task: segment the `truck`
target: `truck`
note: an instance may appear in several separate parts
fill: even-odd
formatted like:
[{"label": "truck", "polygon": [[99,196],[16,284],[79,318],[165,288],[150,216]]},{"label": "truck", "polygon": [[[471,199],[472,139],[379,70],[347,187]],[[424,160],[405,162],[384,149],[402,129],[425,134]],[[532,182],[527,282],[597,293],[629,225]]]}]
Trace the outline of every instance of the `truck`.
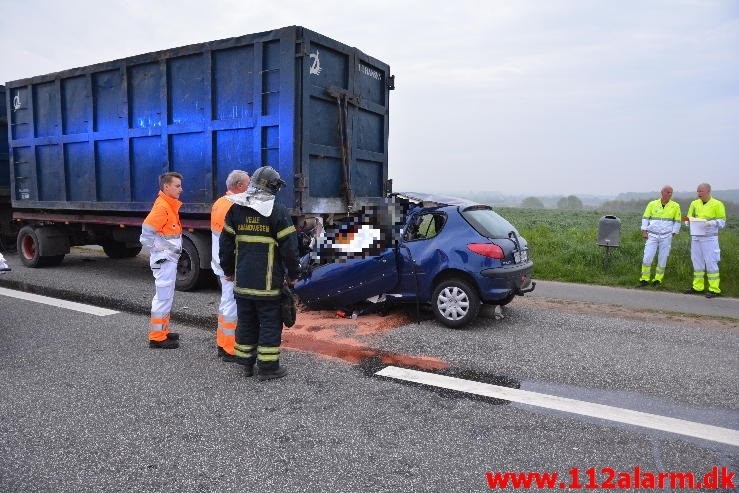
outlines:
[{"label": "truck", "polygon": [[14,235],[12,235],[10,207],[10,173],[8,155],[7,124],[7,117],[5,103],[5,86],[0,84],[0,101],[4,102],[0,106],[0,251],[10,250],[9,245],[14,245],[15,241]]},{"label": "truck", "polygon": [[225,177],[235,168],[251,173],[262,165],[274,166],[288,184],[279,192],[278,200],[289,207],[298,231],[308,230],[319,221],[330,221],[374,202],[390,192],[392,183],[388,176],[389,91],[395,88],[389,65],[361,51],[298,25],[279,29],[155,52],[5,83],[4,96],[8,140],[0,145],[0,190],[0,238],[14,238],[21,262],[28,267],[59,265],[72,246],[99,245],[110,258],[132,257],[140,254],[139,229],[158,192],[158,176],[172,170],[184,175],[182,202],[183,248],[178,267],[177,290],[195,290],[208,276],[211,258],[209,213],[213,202],[225,192]]}]

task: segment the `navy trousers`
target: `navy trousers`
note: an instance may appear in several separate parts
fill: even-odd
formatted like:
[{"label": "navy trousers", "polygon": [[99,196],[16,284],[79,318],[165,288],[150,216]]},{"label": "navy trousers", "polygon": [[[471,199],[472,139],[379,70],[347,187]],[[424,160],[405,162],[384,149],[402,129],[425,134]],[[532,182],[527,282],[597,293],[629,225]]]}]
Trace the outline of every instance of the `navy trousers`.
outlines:
[{"label": "navy trousers", "polygon": [[237,356],[245,357],[254,362],[255,355],[258,366],[263,369],[268,370],[279,367],[279,360],[282,330],[283,325],[280,299],[270,300],[254,300],[236,296],[238,322],[235,336]]}]

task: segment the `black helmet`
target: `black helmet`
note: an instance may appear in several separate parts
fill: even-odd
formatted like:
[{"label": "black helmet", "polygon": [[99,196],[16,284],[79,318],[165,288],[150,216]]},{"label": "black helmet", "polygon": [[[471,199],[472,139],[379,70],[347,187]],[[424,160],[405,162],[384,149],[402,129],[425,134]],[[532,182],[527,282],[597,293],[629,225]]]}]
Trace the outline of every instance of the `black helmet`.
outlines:
[{"label": "black helmet", "polygon": [[277,194],[282,187],[287,184],[281,179],[279,172],[270,166],[264,166],[259,168],[252,174],[250,184],[251,185],[258,189],[266,191],[273,194]]}]

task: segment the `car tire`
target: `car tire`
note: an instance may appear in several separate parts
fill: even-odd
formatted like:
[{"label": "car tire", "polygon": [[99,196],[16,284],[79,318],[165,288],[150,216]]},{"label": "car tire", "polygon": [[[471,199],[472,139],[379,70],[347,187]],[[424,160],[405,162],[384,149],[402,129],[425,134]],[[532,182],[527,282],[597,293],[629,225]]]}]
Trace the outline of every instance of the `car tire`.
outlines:
[{"label": "car tire", "polygon": [[445,325],[451,328],[458,328],[467,324],[473,320],[478,316],[481,306],[481,301],[476,289],[467,282],[460,279],[449,279],[438,284],[434,290],[431,300],[432,310],[436,319]]},{"label": "car tire", "polygon": [[30,226],[24,226],[20,231],[17,238],[17,249],[20,259],[24,266],[34,268],[48,266],[55,266],[60,264],[64,258],[65,254],[49,256],[40,256],[40,242],[39,237],[34,228]]}]

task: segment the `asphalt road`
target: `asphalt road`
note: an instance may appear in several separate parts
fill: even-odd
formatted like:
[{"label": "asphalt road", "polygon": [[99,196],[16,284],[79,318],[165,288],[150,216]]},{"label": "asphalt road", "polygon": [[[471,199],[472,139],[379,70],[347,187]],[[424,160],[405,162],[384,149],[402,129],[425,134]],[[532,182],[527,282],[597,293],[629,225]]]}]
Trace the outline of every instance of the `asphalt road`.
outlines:
[{"label": "asphalt road", "polygon": [[709,299],[699,295],[691,295],[661,291],[650,287],[633,289],[557,282],[551,281],[537,281],[537,288],[531,293],[531,297],[580,301],[599,304],[621,306],[631,308],[666,312],[729,318],[739,320],[739,298],[720,297]]},{"label": "asphalt road", "polygon": [[[489,491],[484,473],[498,471],[556,471],[565,476],[573,467],[599,469],[706,472],[715,466],[738,470],[739,447],[636,426],[396,381],[374,375],[388,364],[373,356],[355,364],[309,351],[284,351],[283,360],[291,375],[279,381],[261,383],[243,376],[239,368],[216,360],[212,336],[218,289],[175,294],[176,329],[181,333],[182,347],[174,351],[149,350],[146,344],[147,311],[152,289],[146,259],[112,260],[88,252],[70,255],[60,267],[30,270],[17,266],[17,256],[6,256],[15,270],[0,277],[0,285],[125,310],[106,318],[0,295],[0,491],[315,491],[338,492],[430,491],[449,492]],[[738,331],[731,327],[710,329],[674,323],[669,318],[644,321],[532,308],[512,302],[501,321],[482,317],[466,330],[450,330],[427,318],[395,329],[354,337],[381,354],[410,354],[444,362],[448,366],[439,373],[470,380],[636,410],[739,431]]]},{"label": "asphalt road", "polygon": [[[24,268],[16,254],[4,254],[13,271],[0,276],[0,286],[4,286],[74,299],[141,313],[148,313],[152,293],[151,276],[147,260],[144,254],[132,259],[108,259],[99,248],[75,248],[58,267],[35,269]],[[536,298],[579,301],[651,311],[722,317],[739,321],[739,298],[722,297],[710,299],[700,296],[666,292],[650,288],[642,289],[632,289],[537,280],[537,287],[529,296]],[[214,284],[195,293],[178,293],[173,317],[186,321],[204,323],[217,313],[217,299],[210,298],[204,301],[203,294],[208,293],[218,296],[218,287]]]}]

